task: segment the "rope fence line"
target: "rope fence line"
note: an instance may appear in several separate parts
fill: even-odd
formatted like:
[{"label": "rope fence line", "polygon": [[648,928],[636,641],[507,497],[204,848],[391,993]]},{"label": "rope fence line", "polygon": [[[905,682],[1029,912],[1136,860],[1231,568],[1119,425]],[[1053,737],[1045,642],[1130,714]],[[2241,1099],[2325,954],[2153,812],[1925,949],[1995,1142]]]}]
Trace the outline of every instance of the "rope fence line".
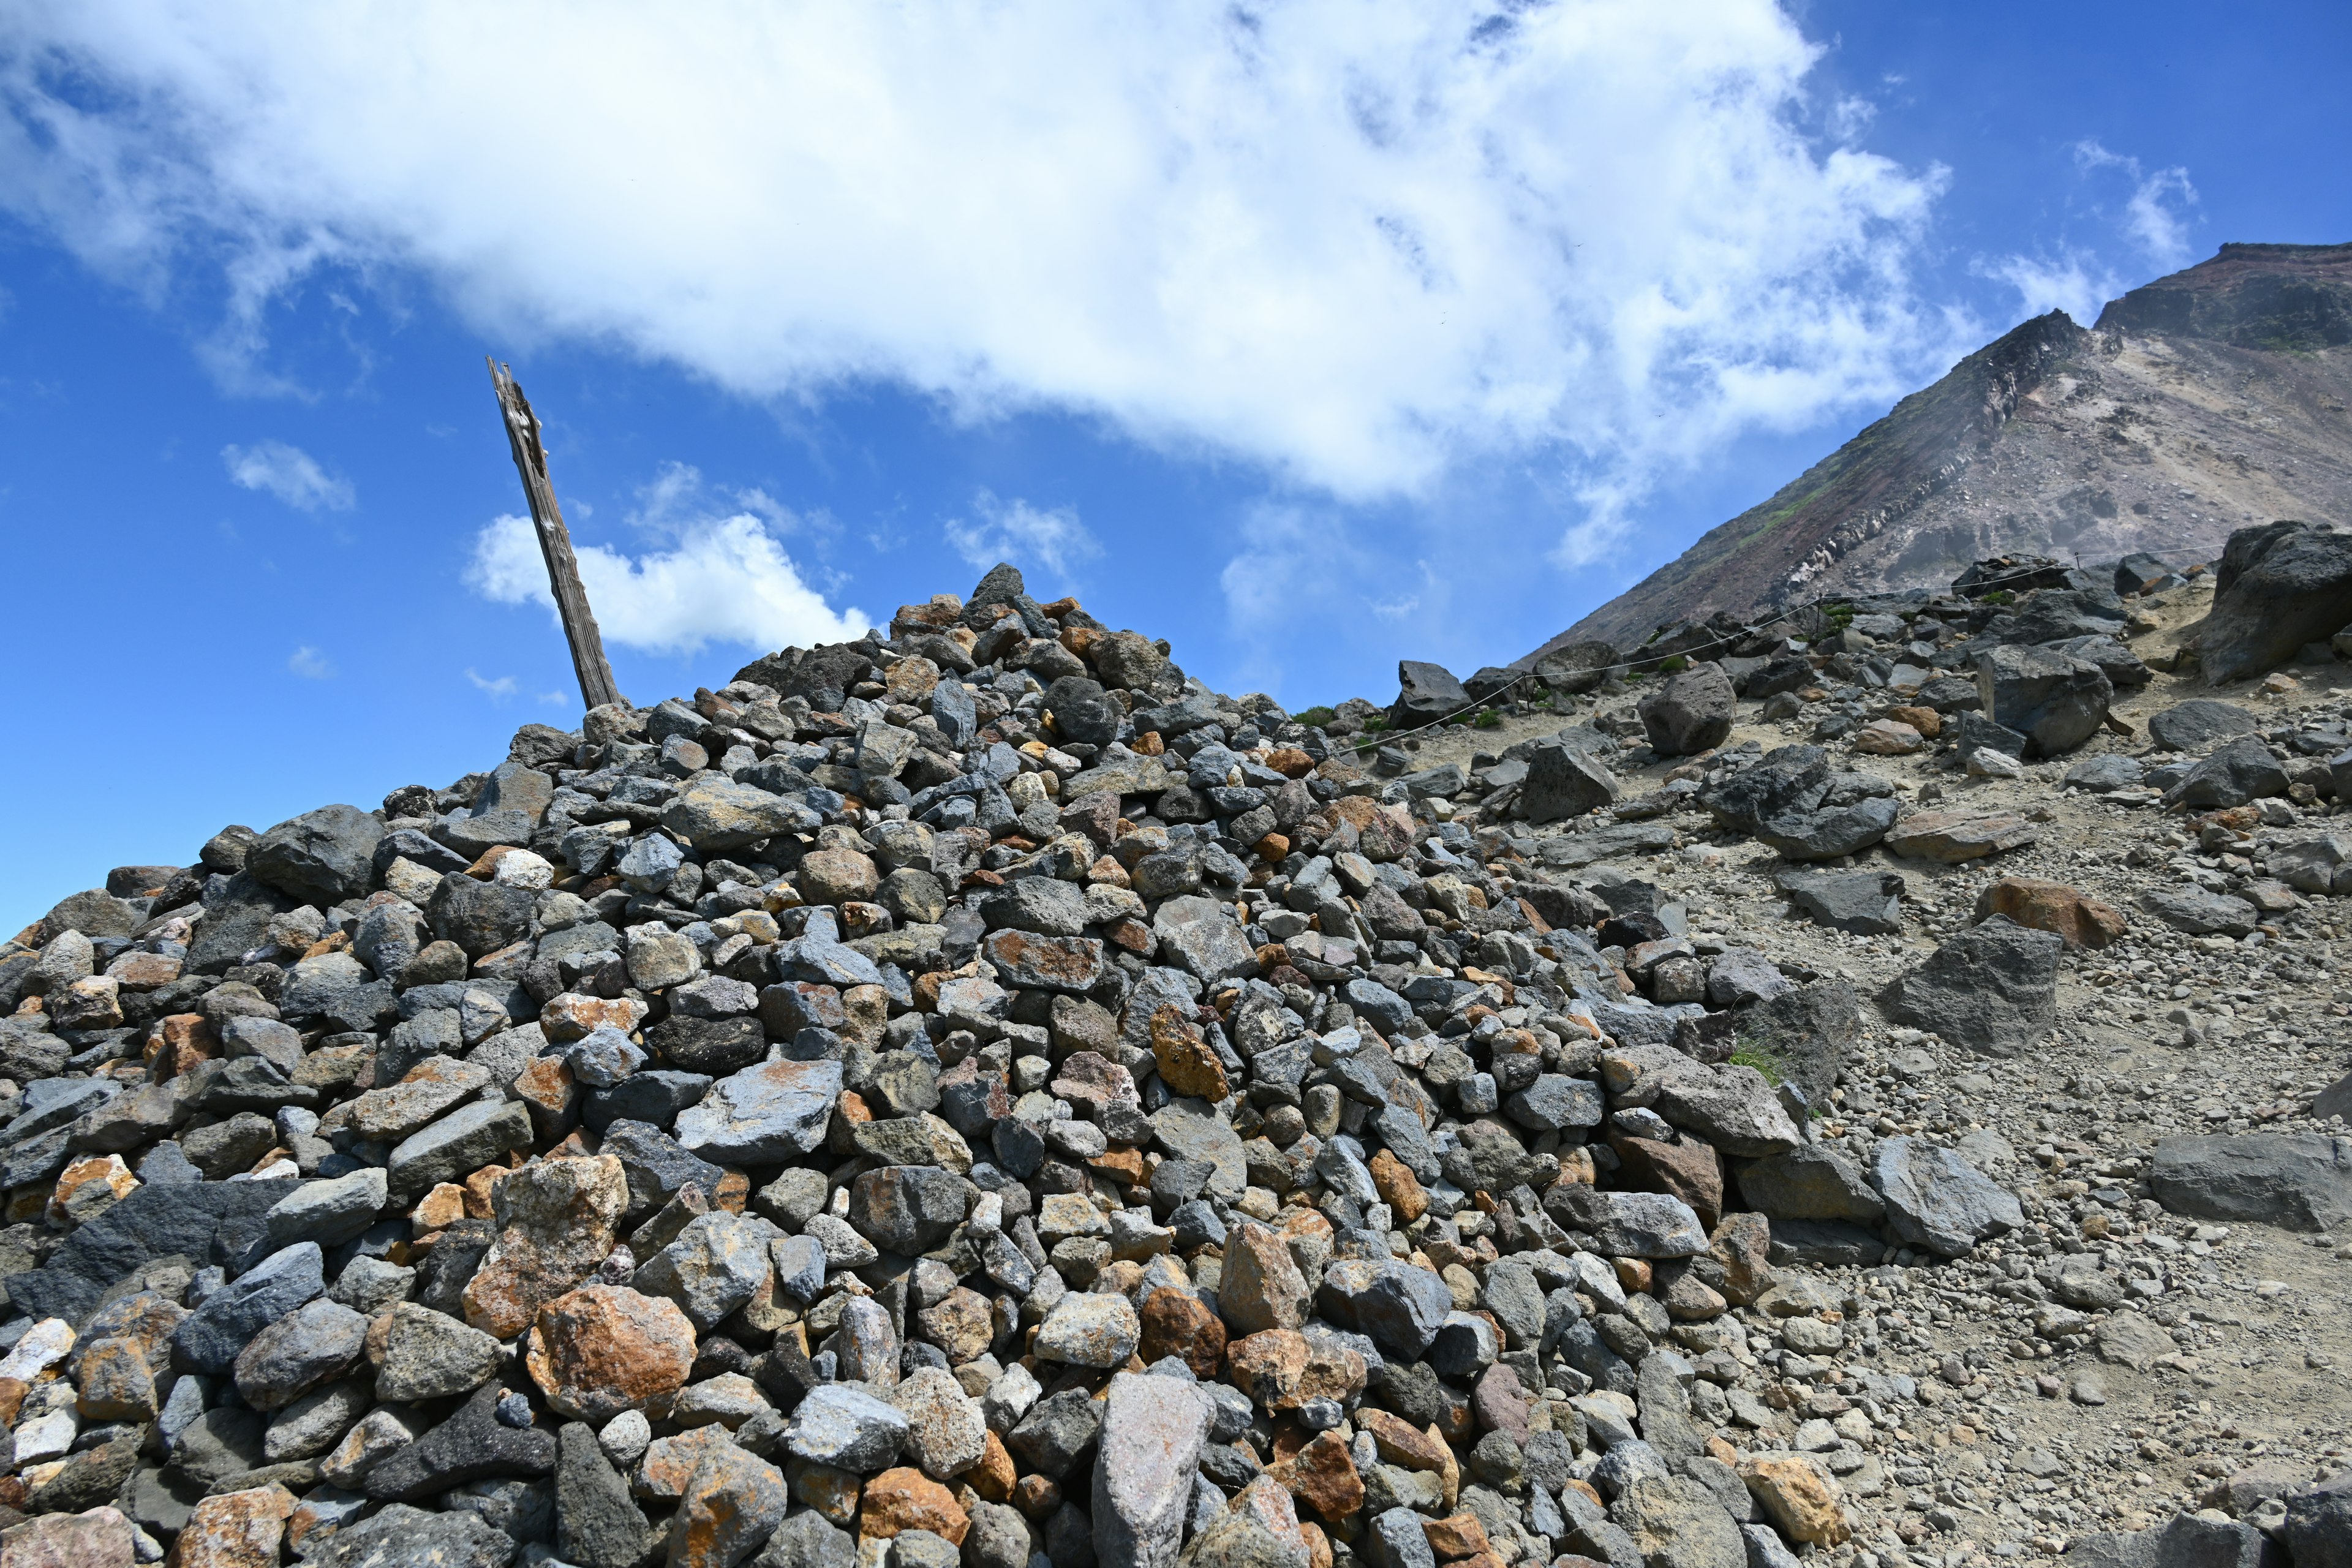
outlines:
[{"label": "rope fence line", "polygon": [[[1491,708],[1494,700],[1527,680],[1539,678],[1538,669],[1530,668],[1518,674],[1486,699],[1477,700],[1428,722],[1407,730],[1359,731],[1356,736],[1340,737],[1350,742],[1366,733],[1401,738],[1423,733],[1453,721],[1463,714]],[[1759,623],[1743,626],[1737,637],[1719,637],[1696,647],[1679,651],[1669,658],[1703,658],[1705,655],[1732,646],[1757,633],[1787,621],[1803,608],[1828,603],[1852,603],[1830,595],[1794,609],[1782,611]],[[2000,584],[2042,574],[2048,567],[2038,567],[1988,579],[1975,586],[1999,592]],[[1349,749],[1360,751],[1366,748],[1356,744]],[[1973,592],[1964,597],[1979,597]]]}]

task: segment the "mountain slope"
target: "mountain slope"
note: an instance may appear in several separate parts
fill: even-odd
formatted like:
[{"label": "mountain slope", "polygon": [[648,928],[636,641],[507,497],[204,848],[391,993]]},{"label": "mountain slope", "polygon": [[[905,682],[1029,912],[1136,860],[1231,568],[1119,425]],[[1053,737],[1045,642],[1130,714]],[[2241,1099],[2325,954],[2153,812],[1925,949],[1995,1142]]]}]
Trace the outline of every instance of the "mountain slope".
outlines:
[{"label": "mountain slope", "polygon": [[2213,558],[2232,527],[2277,518],[2344,519],[2352,508],[2352,246],[2231,245],[2209,260],[2112,300],[2088,331],[2058,311],[2029,321],[1967,359],[1760,504],[1707,532],[1681,556],[1519,661],[1580,637],[1637,644],[1659,626],[1722,609],[1740,614],[1825,594],[1943,584],[1973,560],[2014,552],[2072,555],[2090,563],[2144,550],[2183,562]]}]

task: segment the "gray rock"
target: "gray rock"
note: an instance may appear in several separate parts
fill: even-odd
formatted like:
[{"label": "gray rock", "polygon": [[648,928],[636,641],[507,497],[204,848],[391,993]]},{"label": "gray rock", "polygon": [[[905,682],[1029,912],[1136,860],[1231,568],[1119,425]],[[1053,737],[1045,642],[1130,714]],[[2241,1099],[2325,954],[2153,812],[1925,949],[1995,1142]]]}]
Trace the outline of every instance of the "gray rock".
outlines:
[{"label": "gray rock", "polygon": [[2286,772],[2262,739],[2250,734],[2230,742],[2200,762],[2166,791],[2163,800],[2168,809],[2179,806],[2205,809],[2231,807],[2286,793],[2290,783]]},{"label": "gray rock", "polygon": [[558,1447],[555,1434],[533,1427],[516,1428],[498,1420],[496,1413],[502,1390],[494,1384],[480,1387],[455,1414],[414,1442],[389,1454],[369,1469],[362,1489],[371,1500],[406,1502],[438,1494],[463,1483],[496,1477],[547,1475],[555,1468]]},{"label": "gray rock", "polygon": [[226,1373],[261,1331],[323,1292],[323,1255],[317,1243],[305,1241],[278,1251],[206,1298],[175,1331],[173,1341],[176,1361],[188,1369],[202,1373]]},{"label": "gray rock", "polygon": [[266,1462],[266,1422],[259,1414],[245,1409],[217,1407],[205,1411],[180,1432],[171,1449],[173,1468],[207,1485],[255,1469]]},{"label": "gray rock", "polygon": [[[774,1532],[756,1560],[759,1568],[852,1568],[857,1560],[856,1542],[847,1532],[835,1528],[814,1510],[803,1509],[789,1515]],[[939,689],[952,686],[961,691],[960,683],[943,679]],[[604,1564],[584,1564],[583,1568],[609,1568]],[[1013,1568],[1023,1568],[1025,1558]],[[999,1505],[981,1504],[992,1510]],[[975,1531],[981,1529],[975,1515]]]},{"label": "gray rock", "polygon": [[1843,1220],[1876,1223],[1885,1214],[1885,1204],[1861,1171],[1845,1154],[1825,1144],[1810,1144],[1739,1166],[1736,1176],[1746,1205],[1773,1220]]},{"label": "gray rock", "polygon": [[1885,1205],[1887,1226],[1899,1241],[1946,1257],[1966,1256],[1978,1242],[2021,1227],[2025,1219],[2017,1199],[1953,1152],[1904,1135],[1887,1139],[1879,1145],[1871,1178]]},{"label": "gray rock", "polygon": [[982,1500],[975,1502],[970,1509],[970,1529],[963,1544],[965,1559],[972,1568],[1026,1568],[1034,1547],[1031,1529],[1019,1510],[1005,1505]]},{"label": "gray rock", "polygon": [[2176,889],[2151,889],[2141,894],[2139,906],[2175,929],[2198,935],[2218,932],[2231,936],[2243,936],[2253,931],[2261,917],[2252,905],[2245,900],[2193,887]]},{"label": "gray rock", "polygon": [[863,1475],[876,1474],[894,1462],[909,1426],[905,1416],[892,1406],[863,1390],[844,1384],[823,1384],[809,1393],[794,1411],[785,1440],[793,1456]]},{"label": "gray rock", "polygon": [[982,901],[982,912],[989,929],[1024,931],[1048,936],[1075,937],[1081,935],[1087,921],[1086,900],[1078,885],[1049,877],[1025,877],[1009,883]]},{"label": "gray rock", "polygon": [[1339,1327],[1369,1336],[1383,1349],[1408,1362],[1418,1358],[1427,1350],[1454,1306],[1449,1288],[1436,1274],[1396,1259],[1346,1259],[1328,1265],[1316,1301],[1323,1315]]},{"label": "gray rock", "polygon": [[1179,1098],[1150,1115],[1154,1141],[1164,1152],[1180,1159],[1201,1161],[1212,1168],[1205,1191],[1212,1196],[1229,1200],[1240,1198],[1247,1184],[1247,1162],[1242,1141],[1228,1121],[1219,1119],[1205,1101]]},{"label": "gray rock", "polygon": [[377,1398],[400,1403],[452,1396],[476,1390],[497,1371],[501,1352],[496,1338],[455,1318],[416,1303],[402,1302],[394,1306],[376,1378]]},{"label": "gray rock", "polygon": [[349,1308],[325,1299],[314,1299],[262,1329],[242,1351],[235,1362],[235,1380],[240,1396],[254,1408],[265,1411],[279,1410],[319,1385],[341,1375],[362,1356],[369,1319]]},{"label": "gray rock", "polygon": [[[13,1274],[5,1281],[11,1305],[37,1319],[56,1315],[76,1323],[86,1319],[106,1289],[151,1261],[174,1256],[195,1259],[240,1255],[258,1229],[262,1213],[282,1195],[272,1183],[194,1183],[160,1186],[152,1180],[66,1237],[49,1255],[46,1268]],[[227,1357],[215,1367],[221,1371],[243,1347],[241,1339],[222,1335]],[[299,1300],[284,1302],[283,1311],[299,1305]]]},{"label": "gray rock", "polygon": [[1776,885],[1788,896],[1799,911],[1820,925],[1858,935],[1895,934],[1902,931],[1901,896],[1906,890],[1905,878],[1895,872],[1832,873],[1784,871],[1776,876]]},{"label": "gray rock", "polygon": [[953,1173],[935,1166],[886,1166],[859,1174],[850,1187],[849,1221],[880,1249],[911,1256],[926,1252],[943,1242],[966,1215],[968,1184]]},{"label": "gray rock", "polygon": [[2056,934],[2018,926],[2002,916],[1994,916],[1945,942],[1933,955],[1889,985],[1880,1000],[1890,1019],[1940,1034],[1944,1038],[1991,1056],[2011,1057],[2037,1045],[2056,1023],[2056,972],[2064,943]]},{"label": "gray rock", "polygon": [[774,1165],[810,1152],[822,1144],[844,1083],[841,1062],[776,1060],[748,1068],[715,1082],[698,1104],[678,1113],[675,1129],[678,1144],[710,1160],[730,1164]]},{"label": "gray rock", "polygon": [[1510,1119],[1538,1132],[1596,1126],[1602,1121],[1603,1104],[1600,1086],[1591,1080],[1557,1074],[1539,1074],[1528,1087],[1510,1095],[1504,1108]]},{"label": "gray rock", "polygon": [[642,1294],[668,1298],[681,1309],[698,1331],[707,1331],[755,1294],[769,1277],[768,1244],[776,1235],[772,1224],[755,1215],[740,1215],[721,1211],[704,1214],[688,1221],[674,1240],[649,1258],[636,1270],[631,1285]]},{"label": "gray rock", "polygon": [[1973,662],[1983,713],[1999,724],[2027,735],[2031,756],[2056,756],[2074,749],[2100,729],[2114,696],[2114,686],[2097,664],[2042,648],[2001,645],[1979,654]]},{"label": "gray rock", "polygon": [[1643,1477],[1632,1480],[1611,1506],[1611,1517],[1626,1533],[1641,1553],[1645,1568],[1747,1568],[1748,1547],[1738,1525],[1703,1485],[1683,1477]]},{"label": "gray rock", "polygon": [[1112,1380],[1097,1439],[1091,1504],[1095,1552],[1101,1568],[1170,1568],[1180,1547],[1207,1426],[1206,1407],[1191,1385],[1170,1378],[1120,1374]]},{"label": "gray rock", "polygon": [[1755,835],[1759,841],[1791,861],[1817,861],[1856,853],[1882,840],[1899,816],[1900,804],[1887,796],[1873,796],[1839,807],[1784,813],[1767,820]]},{"label": "gray rock", "polygon": [[2158,748],[2201,754],[2219,743],[2254,732],[2262,726],[2253,712],[2239,705],[2212,699],[2191,699],[2153,714],[2147,721],[2150,742]]},{"label": "gray rock", "polygon": [[2284,1521],[2274,1531],[2294,1568],[2352,1568],[2352,1492],[2341,1474],[2317,1487],[2297,1492],[2286,1498]]},{"label": "gray rock", "polygon": [[1399,666],[1400,694],[1388,711],[1391,729],[1410,729],[1434,722],[1473,704],[1472,700],[1461,682],[1442,666],[1423,661],[1401,660]]},{"label": "gray rock", "polygon": [[1082,1388],[1070,1388],[1039,1402],[1003,1438],[1006,1447],[1024,1467],[1059,1481],[1067,1478],[1097,1440],[1102,1421],[1102,1406]]},{"label": "gray rock", "polygon": [[1164,955],[1205,984],[1255,976],[1258,971],[1255,952],[1232,914],[1229,904],[1196,894],[1168,899],[1154,914],[1152,930]]},{"label": "gray rock", "polygon": [[1827,793],[1831,770],[1827,755],[1819,745],[1779,747],[1750,766],[1734,772],[1701,792],[1697,800],[1724,827],[1752,836],[1759,832],[1768,820],[1786,815],[1811,812],[1821,805]]},{"label": "gray rock", "polygon": [[1786,1544],[1773,1527],[1764,1523],[1743,1523],[1738,1527],[1747,1549],[1747,1568],[1800,1568],[1802,1562]]},{"label": "gray rock", "polygon": [[386,1162],[388,1187],[394,1200],[410,1201],[440,1183],[456,1181],[508,1152],[531,1149],[533,1138],[530,1116],[520,1102],[478,1100],[450,1112],[395,1145]]},{"label": "gray rock", "polygon": [[1662,1194],[1602,1191],[1573,1183],[1551,1186],[1543,1196],[1544,1208],[1567,1228],[1592,1233],[1600,1251],[1607,1256],[1659,1258],[1689,1257],[1706,1250],[1706,1235],[1692,1210],[1680,1200]]},{"label": "gray rock", "polygon": [[245,867],[246,873],[301,902],[326,908],[369,891],[374,850],[384,831],[383,819],[351,805],[332,804],[274,826],[250,848]]},{"label": "gray rock", "polygon": [[513,1539],[469,1511],[431,1512],[396,1502],[366,1520],[341,1527],[307,1559],[311,1568],[506,1568],[518,1547]]},{"label": "gray rock", "polygon": [[354,1376],[328,1384],[290,1403],[271,1421],[265,1435],[264,1456],[272,1464],[313,1458],[328,1451],[368,1410],[373,1402],[371,1381]]},{"label": "gray rock", "polygon": [[1659,1086],[1653,1108],[1671,1125],[1699,1135],[1726,1154],[1737,1157],[1759,1157],[1786,1152],[1802,1142],[1802,1134],[1781,1104],[1769,1082],[1752,1067],[1726,1065],[1715,1068],[1667,1077]]},{"label": "gray rock", "polygon": [[2226,544],[2216,574],[2212,608],[2196,631],[2199,667],[2208,683],[2218,684],[2259,675],[2292,658],[2308,643],[2326,640],[2352,620],[2352,535],[2292,521],[2235,530]]},{"label": "gray rock", "polygon": [[247,872],[241,870],[229,877],[217,897],[208,900],[204,921],[199,923],[185,961],[185,970],[197,974],[215,974],[242,961],[243,954],[266,942],[270,921],[296,907],[296,901]]},{"label": "gray rock", "polygon": [[2147,770],[2137,759],[2118,752],[2085,759],[2070,766],[2063,776],[2062,784],[2096,794],[2138,788],[2146,779]]},{"label": "gray rock", "polygon": [[700,851],[724,853],[782,833],[815,833],[824,819],[801,799],[772,793],[711,772],[698,776],[664,808],[661,824],[665,830]]},{"label": "gray rock", "polygon": [[1624,658],[1612,644],[1597,639],[1585,639],[1566,644],[1541,654],[1533,666],[1538,678],[1558,692],[1580,694],[1591,690],[1604,680],[1610,668],[1624,664]]},{"label": "gray rock", "polygon": [[2314,1134],[2264,1133],[2174,1139],[2158,1143],[2147,1173],[2154,1196],[2173,1213],[2228,1222],[2259,1222],[2297,1231],[2336,1231],[2352,1225],[2352,1138]]},{"label": "gray rock", "polygon": [[539,895],[526,889],[455,874],[444,877],[428,900],[425,911],[436,936],[456,943],[475,960],[530,936]]},{"label": "gray rock", "polygon": [[1390,1508],[1370,1520],[1361,1546],[1376,1568],[1436,1568],[1434,1555],[1427,1541],[1420,1516],[1409,1508]]},{"label": "gray rock", "polygon": [[376,1220],[388,1200],[387,1175],[383,1169],[370,1167],[334,1179],[304,1182],[269,1208],[264,1219],[266,1242],[271,1251],[306,1238],[329,1247],[357,1237]]},{"label": "gray rock", "polygon": [[1961,762],[1968,764],[1979,750],[1988,750],[2011,759],[2022,758],[2031,742],[2026,735],[1995,721],[1978,711],[1966,711],[1959,713],[1946,730]]},{"label": "gray rock", "polygon": [[1729,734],[1737,699],[1730,680],[1717,663],[1701,662],[1672,676],[1638,704],[1638,713],[1652,748],[1663,756],[1693,756],[1719,745]]}]

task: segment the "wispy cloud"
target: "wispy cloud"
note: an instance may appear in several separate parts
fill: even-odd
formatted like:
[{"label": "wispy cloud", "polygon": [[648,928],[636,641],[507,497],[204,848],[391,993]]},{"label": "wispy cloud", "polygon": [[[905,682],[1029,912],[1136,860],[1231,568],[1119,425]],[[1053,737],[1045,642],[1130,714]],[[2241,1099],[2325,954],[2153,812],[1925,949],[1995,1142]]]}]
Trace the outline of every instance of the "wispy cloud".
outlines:
[{"label": "wispy cloud", "polygon": [[2147,172],[2137,158],[2116,154],[2093,139],[2075,143],[2076,163],[2085,171],[2111,169],[2120,172],[2132,183],[2124,208],[2124,226],[2151,262],[2168,268],[2179,268],[2191,255],[2187,209],[2196,205],[2199,198],[2185,167],[2178,166]]},{"label": "wispy cloud", "polygon": [[[2106,303],[2146,279],[2151,268],[2168,273],[2188,264],[2193,255],[2191,211],[2200,200],[2186,168],[2177,166],[2148,172],[2137,158],[2115,153],[2095,140],[2084,140],[2071,149],[2084,198],[2082,210],[2089,233],[2067,237],[2032,253],[2013,253],[1979,262],[1978,272],[2013,287],[2026,315],[2061,309],[2080,324],[2092,324]],[[2113,196],[2117,177],[2126,184],[2119,207]]]},{"label": "wispy cloud", "polygon": [[304,679],[318,680],[331,679],[335,672],[333,667],[315,647],[307,645],[297,647],[287,660],[287,668],[290,673]]},{"label": "wispy cloud", "polygon": [[275,439],[264,439],[247,447],[234,444],[224,447],[221,455],[230,480],[240,487],[268,494],[287,505],[304,511],[349,510],[356,504],[355,489],[347,479],[331,472],[300,448]]},{"label": "wispy cloud", "polygon": [[972,506],[977,520],[951,519],[943,523],[944,535],[968,564],[984,569],[1006,559],[1024,567],[1042,567],[1060,577],[1067,574],[1076,563],[1099,556],[1101,547],[1081,522],[1075,508],[1040,509],[1017,497],[1007,502],[983,488],[976,494]]},{"label": "wispy cloud", "polygon": [[464,673],[469,683],[497,702],[502,702],[513,697],[518,689],[518,683],[512,676],[503,676],[493,679],[485,678],[470,667]]}]

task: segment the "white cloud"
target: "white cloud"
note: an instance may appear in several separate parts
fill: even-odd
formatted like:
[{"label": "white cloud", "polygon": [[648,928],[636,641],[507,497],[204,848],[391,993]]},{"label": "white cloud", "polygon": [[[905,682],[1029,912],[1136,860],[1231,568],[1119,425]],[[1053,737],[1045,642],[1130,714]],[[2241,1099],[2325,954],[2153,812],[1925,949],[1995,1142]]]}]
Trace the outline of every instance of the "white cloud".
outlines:
[{"label": "white cloud", "polygon": [[2150,260],[2168,268],[2178,268],[2191,258],[2188,219],[2183,209],[2195,205],[2199,199],[2185,167],[2177,166],[2147,174],[2137,158],[2115,154],[2093,139],[2075,144],[2076,163],[2085,171],[2107,168],[2120,170],[2133,184],[2124,209],[2124,226]]},{"label": "white cloud", "polygon": [[2077,324],[2087,326],[2095,321],[2105,302],[2125,291],[2130,285],[2113,268],[2101,265],[2092,254],[2069,247],[2053,257],[2013,255],[1988,263],[1981,269],[1985,274],[2017,289],[2023,316],[2039,316],[2053,309],[2064,310]]},{"label": "white cloud", "polygon": [[[870,624],[855,606],[835,614],[810,585],[757,516],[741,512],[715,518],[667,514],[663,528],[671,544],[634,557],[601,545],[575,545],[582,582],[605,642],[656,654],[692,655],[710,643],[748,645],[764,650],[856,638]],[[505,604],[539,603],[556,616],[535,531],[527,517],[500,516],[479,531],[465,576],[468,585],[487,598]]]},{"label": "white cloud", "polygon": [[978,521],[950,519],[942,525],[945,537],[969,564],[983,570],[1007,559],[1024,567],[1041,566],[1058,576],[1066,575],[1075,563],[1100,555],[1100,546],[1081,522],[1074,508],[1039,509],[1018,498],[1004,502],[984,488],[975,494],[973,507]]},{"label": "white cloud", "polygon": [[298,647],[288,658],[287,667],[291,673],[305,679],[320,680],[331,679],[334,673],[332,666],[315,647],[306,645]]},{"label": "white cloud", "polygon": [[2115,229],[2138,254],[2137,262],[2127,268],[2107,258],[2104,247],[2072,240],[2032,255],[2016,253],[1979,262],[1976,271],[2015,288],[2027,316],[2061,308],[2080,325],[2093,324],[2106,303],[2146,279],[2149,266],[2168,272],[2185,266],[2193,256],[2187,211],[2199,198],[2186,169],[2179,166],[2148,173],[2137,159],[2114,153],[2094,139],[2076,142],[2072,150],[2079,178],[2095,187],[2119,175],[2130,184],[2119,215],[2099,200],[2088,203],[2087,216]]},{"label": "white cloud", "polygon": [[1179,455],[1234,458],[1345,500],[1425,493],[1453,469],[1528,453],[1591,479],[1603,502],[1751,427],[1797,428],[1833,410],[1887,399],[1967,342],[1916,307],[1906,280],[1916,238],[1943,176],[1809,141],[1799,127],[1815,49],[1773,0],[1617,1],[1496,10],[1463,0],[1306,0],[1269,6],[825,5],[740,0],[650,9],[605,1],[319,8],[243,0],[24,0],[0,14],[0,202],[100,268],[154,291],[208,269],[220,302],[219,362],[259,363],[268,306],[315,272],[421,271],[485,330],[618,345],[757,397],[804,398],[884,380],[916,389],[961,418],[1062,410]]},{"label": "white cloud", "polygon": [[468,667],[464,672],[469,683],[496,701],[502,702],[515,695],[519,685],[512,676],[504,676],[494,679],[486,679]]},{"label": "white cloud", "polygon": [[351,510],[355,504],[355,490],[348,479],[330,472],[300,448],[274,439],[262,439],[248,447],[232,444],[223,447],[221,455],[230,480],[242,488],[265,492],[290,507],[306,511]]}]

